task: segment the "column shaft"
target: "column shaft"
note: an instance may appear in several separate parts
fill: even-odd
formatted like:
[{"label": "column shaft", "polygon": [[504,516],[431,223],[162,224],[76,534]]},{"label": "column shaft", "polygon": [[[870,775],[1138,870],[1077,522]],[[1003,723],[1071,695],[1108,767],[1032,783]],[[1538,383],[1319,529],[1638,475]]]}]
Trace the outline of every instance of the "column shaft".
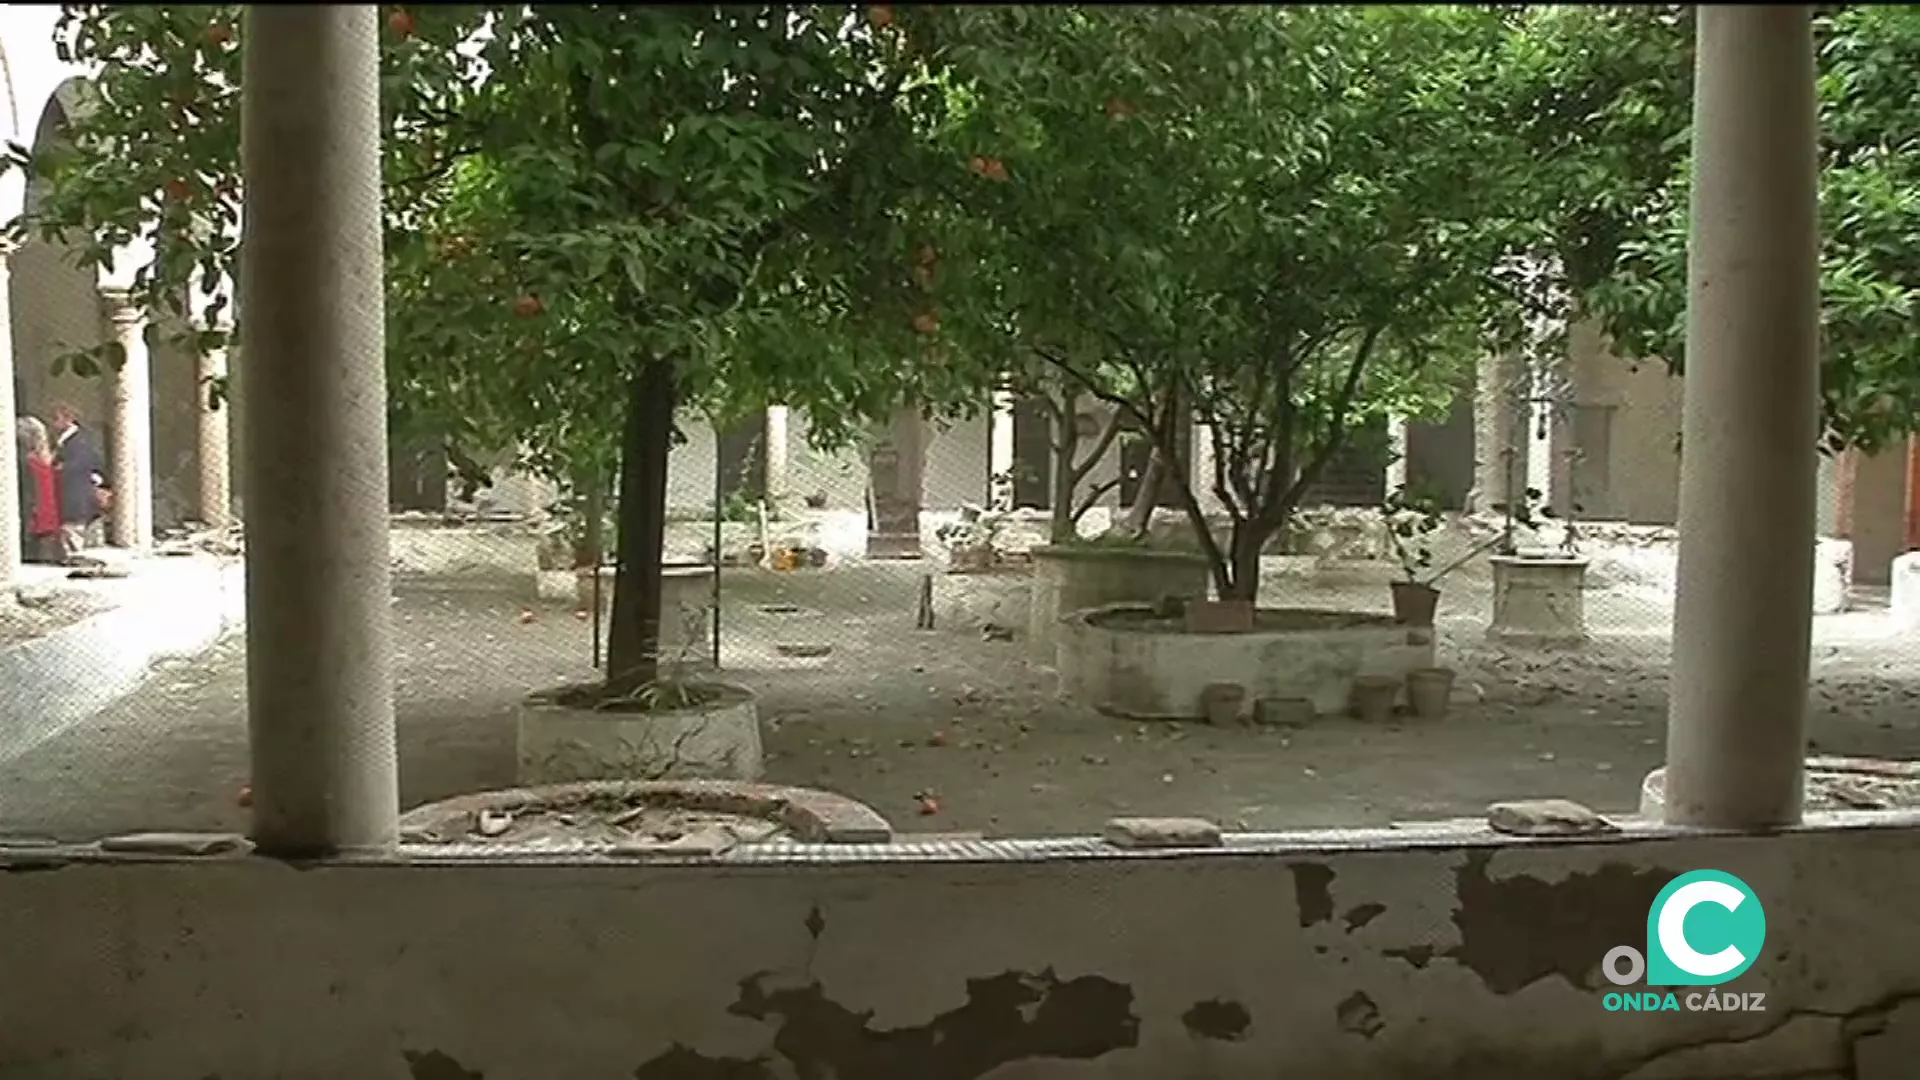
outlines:
[{"label": "column shaft", "polygon": [[1813,44],[1810,6],[1700,6],[1697,27],[1688,311],[1676,601],[1665,806],[1670,823],[1727,828],[1765,828],[1800,819],[1812,604],[1817,420],[1818,226]]},{"label": "column shaft", "polygon": [[767,407],[764,414],[763,434],[766,469],[765,496],[770,505],[776,508],[784,507],[790,498],[789,483],[790,439],[789,408],[783,404]]},{"label": "column shaft", "polygon": [[223,401],[218,408],[212,405],[214,384],[224,380],[228,372],[228,351],[223,348],[202,350],[197,357],[195,388],[196,400],[195,405],[197,449],[196,517],[203,523],[214,528],[224,528],[230,523],[231,508],[229,444],[231,411]]},{"label": "column shaft", "polygon": [[1474,406],[1474,438],[1475,470],[1473,488],[1468,501],[1470,510],[1484,514],[1505,507],[1514,494],[1528,486],[1530,433],[1534,391],[1532,373],[1524,358],[1516,354],[1501,353],[1483,356],[1477,364]]},{"label": "column shaft", "polygon": [[114,546],[132,550],[149,549],[153,538],[153,487],[151,359],[146,337],[147,319],[124,290],[103,287],[101,295],[114,336],[122,351],[122,364],[110,375],[111,415],[108,419],[109,480],[114,497],[108,519],[109,541]]},{"label": "column shaft", "polygon": [[17,429],[18,403],[15,398],[13,343],[10,319],[10,276],[8,270],[10,252],[0,248],[0,423],[5,423],[5,437],[0,439],[0,607],[13,600],[9,590],[17,580],[23,556],[22,543],[23,524],[20,518],[18,443]]},{"label": "column shaft", "polygon": [[247,659],[255,840],[263,854],[296,857],[390,847],[398,836],[387,520],[387,471],[378,64],[379,9],[370,5],[246,7],[243,46],[242,152],[245,202],[239,302],[240,350],[247,359],[242,485],[247,515]]}]

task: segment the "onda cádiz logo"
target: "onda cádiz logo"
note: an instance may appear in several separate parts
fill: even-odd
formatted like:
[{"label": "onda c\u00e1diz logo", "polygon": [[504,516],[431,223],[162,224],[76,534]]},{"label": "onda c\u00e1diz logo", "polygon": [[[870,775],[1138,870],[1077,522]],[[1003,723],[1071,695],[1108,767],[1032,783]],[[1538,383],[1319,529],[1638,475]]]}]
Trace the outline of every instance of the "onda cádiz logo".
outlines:
[{"label": "onda c\u00e1diz logo", "polygon": [[[1600,968],[1610,983],[1625,988],[1644,982],[1647,987],[1716,987],[1746,972],[1759,955],[1765,941],[1766,923],[1761,903],[1751,888],[1735,876],[1718,870],[1695,870],[1676,877],[1657,895],[1648,914],[1646,953],[1626,944],[1607,952]],[[1680,993],[1648,989],[1605,993],[1602,1005],[1610,1011],[1765,1011],[1765,993],[1709,990]]]}]

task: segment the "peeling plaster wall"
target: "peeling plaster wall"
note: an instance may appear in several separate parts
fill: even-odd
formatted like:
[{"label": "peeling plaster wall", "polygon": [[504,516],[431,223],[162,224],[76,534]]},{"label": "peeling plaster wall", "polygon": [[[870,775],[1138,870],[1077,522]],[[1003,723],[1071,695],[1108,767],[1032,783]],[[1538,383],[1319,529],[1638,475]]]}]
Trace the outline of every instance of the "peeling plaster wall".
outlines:
[{"label": "peeling plaster wall", "polygon": [[[262,862],[76,864],[0,875],[0,1076],[133,1080],[350,1076],[360,1080],[612,1080],[1053,1080],[1248,1080],[1360,1078],[1838,1078],[1910,1080],[1920,1019],[1909,997],[1920,994],[1920,830],[1861,829],[1770,838],[1685,839],[1077,860],[761,866],[346,866],[300,869]],[[1673,874],[1707,866],[1741,875],[1767,905],[1768,947],[1753,969],[1726,989],[1766,993],[1766,1012],[1617,1014],[1602,1009],[1596,966],[1614,944],[1644,945],[1648,903]]]}]

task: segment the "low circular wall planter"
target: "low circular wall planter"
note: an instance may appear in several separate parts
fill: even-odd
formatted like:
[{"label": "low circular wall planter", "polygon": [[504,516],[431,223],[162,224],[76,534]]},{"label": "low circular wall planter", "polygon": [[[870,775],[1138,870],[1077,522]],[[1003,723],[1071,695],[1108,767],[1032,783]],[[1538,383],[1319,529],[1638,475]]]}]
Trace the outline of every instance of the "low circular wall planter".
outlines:
[{"label": "low circular wall planter", "polygon": [[1054,662],[1063,619],[1074,612],[1120,604],[1150,604],[1164,596],[1206,599],[1210,586],[1208,562],[1196,553],[1141,547],[1136,545],[1047,545],[1032,549],[1032,589],[1028,615],[1028,637],[1035,655],[1043,661]]},{"label": "low circular wall planter", "polygon": [[1122,604],[1073,613],[1064,620],[1059,649],[1061,692],[1069,698],[1113,715],[1142,719],[1201,719],[1203,695],[1210,684],[1229,683],[1245,686],[1248,698],[1307,699],[1318,716],[1346,712],[1355,679],[1364,675],[1401,679],[1409,672],[1434,666],[1434,635],[1430,629],[1396,625],[1390,616],[1302,609],[1259,609],[1253,631],[1222,634],[1187,633],[1180,619],[1157,617],[1150,605]]},{"label": "low circular wall planter", "polygon": [[1587,637],[1584,621],[1584,588],[1589,561],[1579,558],[1511,556],[1493,556],[1489,561],[1493,572],[1492,617],[1487,637],[1496,643],[1548,647],[1569,647],[1583,644]]},{"label": "low circular wall planter", "polygon": [[[1822,756],[1805,759],[1805,811],[1876,810],[1920,810],[1920,762],[1881,759]],[[1639,815],[1657,821],[1665,816],[1665,766],[1652,770],[1642,782]]]},{"label": "low circular wall planter", "polygon": [[625,849],[641,852],[713,854],[737,844],[794,841],[808,843],[885,843],[893,837],[891,825],[869,806],[837,794],[814,789],[722,781],[596,781],[510,789],[471,794],[427,804],[405,813],[400,822],[403,843],[414,845],[454,845],[517,849]]},{"label": "low circular wall planter", "polygon": [[762,741],[753,694],[740,685],[703,681],[692,684],[706,699],[685,707],[626,712],[563,704],[578,687],[566,687],[533,695],[521,704],[517,724],[518,779],[524,785],[607,779],[656,780],[685,778],[755,780],[763,771]]}]

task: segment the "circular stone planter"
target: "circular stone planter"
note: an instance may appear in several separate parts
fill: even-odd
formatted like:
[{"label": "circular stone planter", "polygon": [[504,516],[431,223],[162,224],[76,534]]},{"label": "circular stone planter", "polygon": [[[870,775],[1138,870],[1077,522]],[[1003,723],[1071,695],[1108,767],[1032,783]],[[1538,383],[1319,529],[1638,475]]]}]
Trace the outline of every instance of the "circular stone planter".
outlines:
[{"label": "circular stone planter", "polygon": [[422,846],[453,845],[516,849],[619,850],[668,854],[714,854],[734,845],[787,841],[810,843],[885,843],[892,838],[892,826],[869,806],[834,793],[804,788],[718,781],[640,782],[598,781],[481,792],[427,804],[405,813],[400,822],[403,843]]},{"label": "circular stone planter", "polygon": [[[1880,810],[1920,810],[1920,762],[1879,759],[1819,756],[1805,759],[1804,807],[1805,811]],[[1643,781],[1639,812],[1642,817],[1658,821],[1664,817],[1665,766],[1652,770]]]},{"label": "circular stone planter", "polygon": [[1045,545],[1032,549],[1031,599],[1028,617],[1028,637],[1036,656],[1046,661],[1055,661],[1064,618],[1076,612],[1121,604],[1151,604],[1165,595],[1199,600],[1208,596],[1210,569],[1205,559],[1194,553],[1135,546],[1131,545]]},{"label": "circular stone planter", "polygon": [[1259,609],[1253,631],[1229,634],[1186,633],[1180,620],[1156,617],[1150,605],[1122,604],[1073,613],[1064,620],[1059,646],[1059,676],[1063,695],[1112,715],[1141,719],[1202,719],[1203,695],[1210,684],[1233,683],[1245,687],[1248,698],[1307,699],[1318,716],[1346,712],[1356,677],[1377,676],[1400,680],[1411,671],[1434,666],[1434,636],[1432,630],[1397,625],[1390,616],[1300,609]]},{"label": "circular stone planter", "polygon": [[709,700],[682,708],[630,713],[565,705],[559,700],[576,688],[567,687],[532,695],[520,706],[517,724],[518,780],[524,785],[607,779],[654,780],[686,778],[755,780],[763,770],[762,742],[753,695],[747,689],[728,683],[700,682],[697,686],[713,695]]},{"label": "circular stone planter", "polygon": [[1586,639],[1583,592],[1588,564],[1586,559],[1558,557],[1494,556],[1490,560],[1493,572],[1493,610],[1487,638],[1497,643],[1530,646],[1564,647],[1581,645]]}]

